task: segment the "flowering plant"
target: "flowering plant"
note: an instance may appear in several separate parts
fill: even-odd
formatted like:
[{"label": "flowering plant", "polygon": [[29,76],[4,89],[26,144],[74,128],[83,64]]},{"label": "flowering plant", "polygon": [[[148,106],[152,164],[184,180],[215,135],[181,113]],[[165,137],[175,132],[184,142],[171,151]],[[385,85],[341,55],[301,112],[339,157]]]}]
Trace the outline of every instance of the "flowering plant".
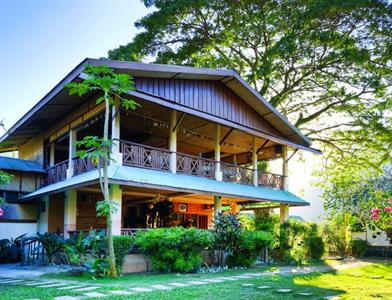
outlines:
[{"label": "flowering plant", "polygon": [[376,227],[386,232],[387,235],[390,240],[391,244],[392,242],[392,198],[388,199],[377,201],[378,203],[371,208],[370,213],[371,223]]}]

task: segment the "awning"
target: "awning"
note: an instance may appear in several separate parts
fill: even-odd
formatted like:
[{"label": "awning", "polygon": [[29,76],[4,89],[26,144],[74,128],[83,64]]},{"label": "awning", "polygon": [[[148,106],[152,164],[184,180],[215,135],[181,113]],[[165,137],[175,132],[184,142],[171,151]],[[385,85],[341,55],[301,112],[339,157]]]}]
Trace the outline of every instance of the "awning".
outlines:
[{"label": "awning", "polygon": [[0,157],[0,170],[2,169],[6,170],[15,171],[28,172],[41,173],[45,173],[44,169],[42,167],[39,163],[32,161],[13,158],[7,157]]},{"label": "awning", "polygon": [[[254,186],[218,181],[201,177],[185,175],[127,166],[122,166],[110,165],[108,171],[109,179],[109,183],[130,186],[152,188],[166,190],[180,191],[197,194],[217,195],[255,201],[271,201],[289,204],[293,206],[309,206],[308,202],[287,191],[272,189],[260,186],[256,187]],[[88,172],[42,188],[21,198],[22,201],[64,191],[71,188],[75,188],[97,183],[99,178],[98,170]]]}]

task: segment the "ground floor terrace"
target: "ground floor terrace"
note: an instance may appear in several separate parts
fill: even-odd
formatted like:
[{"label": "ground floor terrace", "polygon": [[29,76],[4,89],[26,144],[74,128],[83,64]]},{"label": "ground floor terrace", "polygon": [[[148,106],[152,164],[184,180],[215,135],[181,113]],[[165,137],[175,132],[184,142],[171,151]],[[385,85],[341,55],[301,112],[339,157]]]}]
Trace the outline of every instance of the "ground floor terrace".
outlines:
[{"label": "ground floor terrace", "polygon": [[[223,210],[237,212],[251,208],[261,209],[280,208],[282,221],[287,219],[289,205],[276,202],[266,201],[260,202],[225,196],[216,196],[205,193],[192,193],[183,191],[130,186],[117,184],[110,184],[110,197],[116,204],[117,209],[113,219],[112,227],[114,234],[120,234],[133,235],[136,231],[154,228],[175,226],[192,227],[203,229],[212,229],[214,220],[214,215]],[[73,188],[44,196],[37,200],[29,200],[36,202],[38,207],[37,222],[38,231],[42,233],[47,232],[56,232],[67,236],[80,231],[88,231],[93,229],[104,230],[107,226],[105,217],[97,216],[96,207],[97,202],[104,199],[97,184],[85,187]]]}]

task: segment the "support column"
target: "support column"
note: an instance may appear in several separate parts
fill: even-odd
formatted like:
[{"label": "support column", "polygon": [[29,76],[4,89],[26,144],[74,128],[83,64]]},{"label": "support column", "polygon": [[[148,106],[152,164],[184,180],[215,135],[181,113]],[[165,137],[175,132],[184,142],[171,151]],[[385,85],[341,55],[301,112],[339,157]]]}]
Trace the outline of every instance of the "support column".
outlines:
[{"label": "support column", "polygon": [[[288,173],[288,150],[286,145],[283,145],[282,154],[282,167],[283,183],[283,189],[287,191],[288,191],[289,186]],[[280,222],[282,223],[288,220],[289,214],[289,205],[287,204],[281,203],[280,206]]]},{"label": "support column", "polygon": [[282,175],[284,176],[283,181],[283,188],[284,190],[288,190],[289,188],[289,181],[288,174],[289,176],[288,165],[288,150],[286,145],[283,145],[282,152]]},{"label": "support column", "polygon": [[177,148],[177,131],[176,127],[177,121],[177,112],[176,110],[172,110],[171,118],[170,123],[170,127],[169,146],[169,150],[172,152],[170,156],[170,170],[173,174],[177,172],[177,154],[176,156]]},{"label": "support column", "polygon": [[76,146],[77,134],[76,130],[70,130],[69,133],[69,158],[68,156],[69,165],[67,171],[67,179],[72,177],[74,173],[73,159],[76,155]]},{"label": "support column", "polygon": [[111,184],[109,190],[109,199],[114,202],[115,208],[116,208],[116,212],[112,214],[112,231],[113,235],[121,235],[122,221],[122,189],[120,185],[115,184]]},{"label": "support column", "polygon": [[76,229],[77,207],[77,190],[74,189],[65,191],[64,212],[64,236],[65,238],[69,238],[68,230],[69,231],[75,231]]},{"label": "support column", "polygon": [[49,166],[52,167],[53,167],[55,163],[55,142],[52,142],[50,145],[50,149]]},{"label": "support column", "polygon": [[39,221],[37,225],[37,231],[42,234],[47,232],[48,230],[48,225],[49,205],[49,196],[44,196],[38,201],[40,201],[39,206]]},{"label": "support column", "polygon": [[113,104],[112,111],[112,123],[111,134],[111,138],[113,141],[111,157],[115,162],[116,164],[121,165],[122,165],[122,156],[120,148],[120,119],[121,115],[120,110],[121,104],[119,99],[116,99],[116,102],[114,106]]},{"label": "support column", "polygon": [[216,165],[215,166],[215,179],[218,181],[222,181],[222,176],[220,160],[221,162],[221,148],[220,144],[221,136],[221,128],[220,124],[216,124],[215,137],[215,145],[214,149]]},{"label": "support column", "polygon": [[254,186],[258,186],[258,157],[257,152],[256,137],[254,136],[252,136],[252,158],[253,176],[253,184]]},{"label": "support column", "polygon": [[287,221],[289,216],[289,205],[284,203],[281,203],[280,206],[280,223],[283,223]]},{"label": "support column", "polygon": [[214,196],[214,220],[216,220],[219,213],[222,211],[222,207],[221,196]]}]

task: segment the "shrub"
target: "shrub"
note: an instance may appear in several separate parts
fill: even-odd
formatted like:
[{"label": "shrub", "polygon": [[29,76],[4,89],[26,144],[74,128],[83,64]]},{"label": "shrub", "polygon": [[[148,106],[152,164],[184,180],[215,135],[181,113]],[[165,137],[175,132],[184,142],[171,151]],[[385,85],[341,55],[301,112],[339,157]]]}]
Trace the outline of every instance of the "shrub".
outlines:
[{"label": "shrub", "polygon": [[171,228],[159,228],[150,230],[146,232],[139,232],[136,236],[136,245],[140,248],[141,252],[151,257],[153,266],[158,270],[165,273],[176,272],[190,272],[199,267],[202,261],[201,251],[212,244],[212,235],[210,231],[192,228],[188,229],[180,227],[175,227]]},{"label": "shrub", "polygon": [[368,248],[368,244],[367,241],[358,239],[356,239],[351,241],[351,246],[352,254],[356,257],[363,257],[365,254]]},{"label": "shrub", "polygon": [[107,257],[103,258],[98,258],[94,260],[92,267],[94,274],[94,278],[104,278],[109,276],[110,274],[110,269],[109,258]]},{"label": "shrub", "polygon": [[264,248],[272,246],[273,242],[273,236],[269,233],[261,231],[243,231],[240,235],[238,242],[232,253],[228,255],[227,262],[228,266],[232,267],[235,266],[241,266],[248,267],[255,263],[256,259]]},{"label": "shrub", "polygon": [[55,233],[48,233],[41,234],[37,232],[39,243],[40,241],[46,253],[48,258],[48,262],[51,264],[58,263],[62,263],[63,258],[64,256],[63,252],[64,240],[61,236]]},{"label": "shrub", "polygon": [[255,229],[263,231],[268,232],[274,235],[278,235],[280,221],[279,219],[279,215],[275,214],[270,214],[269,211],[264,212],[260,212],[256,213],[255,224]]},{"label": "shrub", "polygon": [[21,239],[27,234],[23,234],[23,235],[17,237],[17,238],[9,240],[10,239],[1,239],[0,242],[0,262],[8,262],[6,263],[20,261],[22,252],[21,245]]},{"label": "shrub", "polygon": [[224,256],[232,254],[234,250],[239,245],[240,237],[243,231],[240,221],[238,213],[228,213],[220,212],[215,220],[214,233],[214,247],[218,252],[218,264],[223,266],[224,262]]},{"label": "shrub", "polygon": [[132,248],[133,240],[131,236],[124,235],[120,235],[118,236],[113,236],[113,242],[114,250],[116,261],[116,266],[121,270],[124,257],[129,253]]},{"label": "shrub", "polygon": [[325,248],[324,242],[321,236],[309,236],[309,237],[305,237],[304,243],[305,243],[307,250],[307,258],[309,258],[313,260],[320,260],[324,254]]}]

